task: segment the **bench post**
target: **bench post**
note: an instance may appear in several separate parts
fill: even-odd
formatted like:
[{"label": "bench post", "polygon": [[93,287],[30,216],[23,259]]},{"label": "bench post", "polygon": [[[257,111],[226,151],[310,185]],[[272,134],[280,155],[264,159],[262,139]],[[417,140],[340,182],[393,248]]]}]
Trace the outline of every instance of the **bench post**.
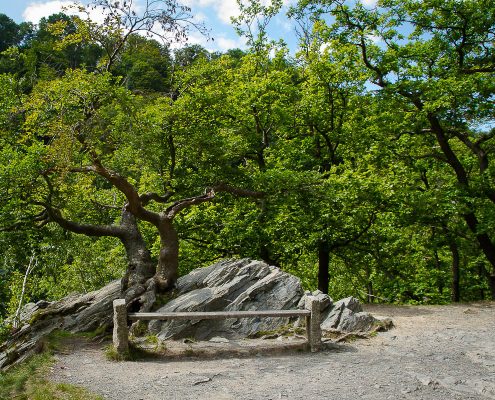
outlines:
[{"label": "bench post", "polygon": [[313,296],[308,296],[306,300],[305,306],[307,310],[311,311],[311,315],[306,318],[306,329],[308,341],[311,351],[312,352],[316,352],[320,350],[322,346],[321,337],[321,302],[317,297]]},{"label": "bench post", "polygon": [[117,299],[113,301],[114,318],[113,319],[114,324],[113,331],[113,345],[116,351],[120,355],[124,355],[128,352],[129,348],[128,336],[127,317],[127,310],[126,306],[125,299]]}]

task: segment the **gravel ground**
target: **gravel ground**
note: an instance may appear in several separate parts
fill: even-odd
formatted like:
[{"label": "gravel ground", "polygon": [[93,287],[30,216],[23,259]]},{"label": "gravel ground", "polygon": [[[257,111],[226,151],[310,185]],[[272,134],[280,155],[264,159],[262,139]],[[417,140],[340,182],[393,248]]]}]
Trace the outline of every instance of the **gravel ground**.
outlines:
[{"label": "gravel ground", "polygon": [[221,343],[199,343],[192,345],[168,342],[164,357],[148,361],[132,362],[107,362],[100,346],[91,345],[77,348],[69,354],[59,354],[51,379],[83,386],[109,400],[123,400],[254,399],[325,399],[340,400],[371,399],[375,400],[392,399],[495,399],[495,302],[484,303],[442,306],[367,306],[365,310],[377,315],[391,317],[397,327],[368,340],[358,340],[352,343],[333,345],[328,350],[314,354],[297,350],[299,341],[264,340]]}]

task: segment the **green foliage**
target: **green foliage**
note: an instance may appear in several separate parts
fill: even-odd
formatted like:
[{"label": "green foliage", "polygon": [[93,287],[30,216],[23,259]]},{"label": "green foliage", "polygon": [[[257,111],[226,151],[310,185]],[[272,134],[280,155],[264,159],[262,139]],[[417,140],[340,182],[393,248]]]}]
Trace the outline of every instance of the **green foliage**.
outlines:
[{"label": "green foliage", "polygon": [[[122,20],[114,19],[105,27],[60,13],[43,20],[32,33],[0,15],[0,26],[7,34],[0,49],[0,135],[0,316],[16,310],[30,256],[39,262],[27,278],[23,302],[60,298],[70,292],[87,292],[123,275],[127,256],[118,237],[80,236],[55,221],[57,216],[84,226],[117,226],[130,194],[116,184],[115,177],[122,178],[140,194],[170,195],[167,204],[150,200],[146,209],[162,213],[176,201],[201,196],[209,187],[224,183],[237,188],[264,192],[263,198],[240,198],[230,193],[215,193],[214,199],[183,210],[174,221],[180,240],[180,275],[228,256],[260,258],[298,276],[308,290],[319,287],[318,272],[328,271],[330,294],[335,298],[353,295],[365,300],[418,303],[443,303],[451,300],[455,248],[459,254],[461,298],[468,301],[488,297],[488,280],[495,268],[483,243],[495,242],[494,168],[489,155],[493,149],[493,119],[495,86],[493,76],[493,6],[484,1],[462,2],[407,1],[385,0],[376,8],[325,1],[301,1],[293,11],[305,33],[294,59],[283,44],[269,42],[266,29],[280,8],[281,1],[244,3],[234,24],[248,39],[250,50],[211,54],[197,44],[174,51],[135,32],[122,37]],[[164,243],[156,228],[138,214],[138,227],[154,259],[158,259]],[[99,166],[107,168],[107,176],[94,170]]]}]

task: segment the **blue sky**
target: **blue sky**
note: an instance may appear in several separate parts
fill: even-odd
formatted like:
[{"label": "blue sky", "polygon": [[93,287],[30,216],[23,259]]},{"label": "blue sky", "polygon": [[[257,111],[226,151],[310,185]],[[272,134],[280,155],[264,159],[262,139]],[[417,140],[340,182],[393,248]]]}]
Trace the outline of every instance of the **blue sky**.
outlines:
[{"label": "blue sky", "polygon": [[[207,41],[205,37],[197,32],[190,33],[189,43],[202,45],[211,51],[224,51],[228,49],[245,47],[245,40],[236,34],[230,23],[230,17],[238,14],[237,0],[182,0],[181,3],[190,6],[195,19],[203,22],[210,31],[214,41]],[[17,22],[28,21],[36,23],[42,18],[61,11],[62,7],[74,4],[69,0],[0,0],[0,13],[6,14]],[[275,17],[271,24],[270,33],[273,39],[283,38],[293,47],[295,43],[292,24],[282,15]],[[285,0],[284,4],[288,5],[295,2],[294,0]],[[82,4],[87,4],[90,0],[79,0]]]}]

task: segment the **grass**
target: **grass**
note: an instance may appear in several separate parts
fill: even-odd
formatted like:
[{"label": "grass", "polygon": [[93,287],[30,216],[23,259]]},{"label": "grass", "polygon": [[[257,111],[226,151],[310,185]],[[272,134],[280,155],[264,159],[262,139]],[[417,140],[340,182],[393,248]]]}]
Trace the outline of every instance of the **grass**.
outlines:
[{"label": "grass", "polygon": [[54,362],[53,352],[67,352],[71,341],[78,338],[90,338],[98,335],[86,334],[72,334],[66,331],[60,330],[55,330],[46,338],[43,344],[44,353],[35,355],[17,366],[10,369],[6,372],[0,373],[0,400],[104,400],[101,396],[92,394],[83,388],[68,384],[51,382],[47,377]]},{"label": "grass", "polygon": [[178,294],[176,290],[163,294],[158,294],[154,303],[153,308],[155,310],[165,305],[172,300],[176,298],[177,298]]},{"label": "grass", "polygon": [[110,345],[105,348],[105,355],[108,360],[113,361],[136,361],[140,360],[151,359],[159,357],[158,353],[146,350],[139,347],[129,342],[129,350],[123,354],[117,352],[113,345]]},{"label": "grass", "polygon": [[47,376],[54,361],[53,357],[49,352],[45,352],[34,356],[28,360],[4,373],[0,373],[0,400],[104,400],[100,396],[89,393],[86,389],[63,383],[55,383],[48,380]]},{"label": "grass", "polygon": [[158,347],[159,343],[159,340],[157,336],[156,335],[148,334],[145,338],[145,343],[151,345],[155,345],[153,346]]},{"label": "grass", "polygon": [[141,321],[138,321],[132,325],[130,330],[130,334],[135,337],[140,337],[145,335],[148,331],[148,326],[147,322],[143,321],[139,320]]}]

